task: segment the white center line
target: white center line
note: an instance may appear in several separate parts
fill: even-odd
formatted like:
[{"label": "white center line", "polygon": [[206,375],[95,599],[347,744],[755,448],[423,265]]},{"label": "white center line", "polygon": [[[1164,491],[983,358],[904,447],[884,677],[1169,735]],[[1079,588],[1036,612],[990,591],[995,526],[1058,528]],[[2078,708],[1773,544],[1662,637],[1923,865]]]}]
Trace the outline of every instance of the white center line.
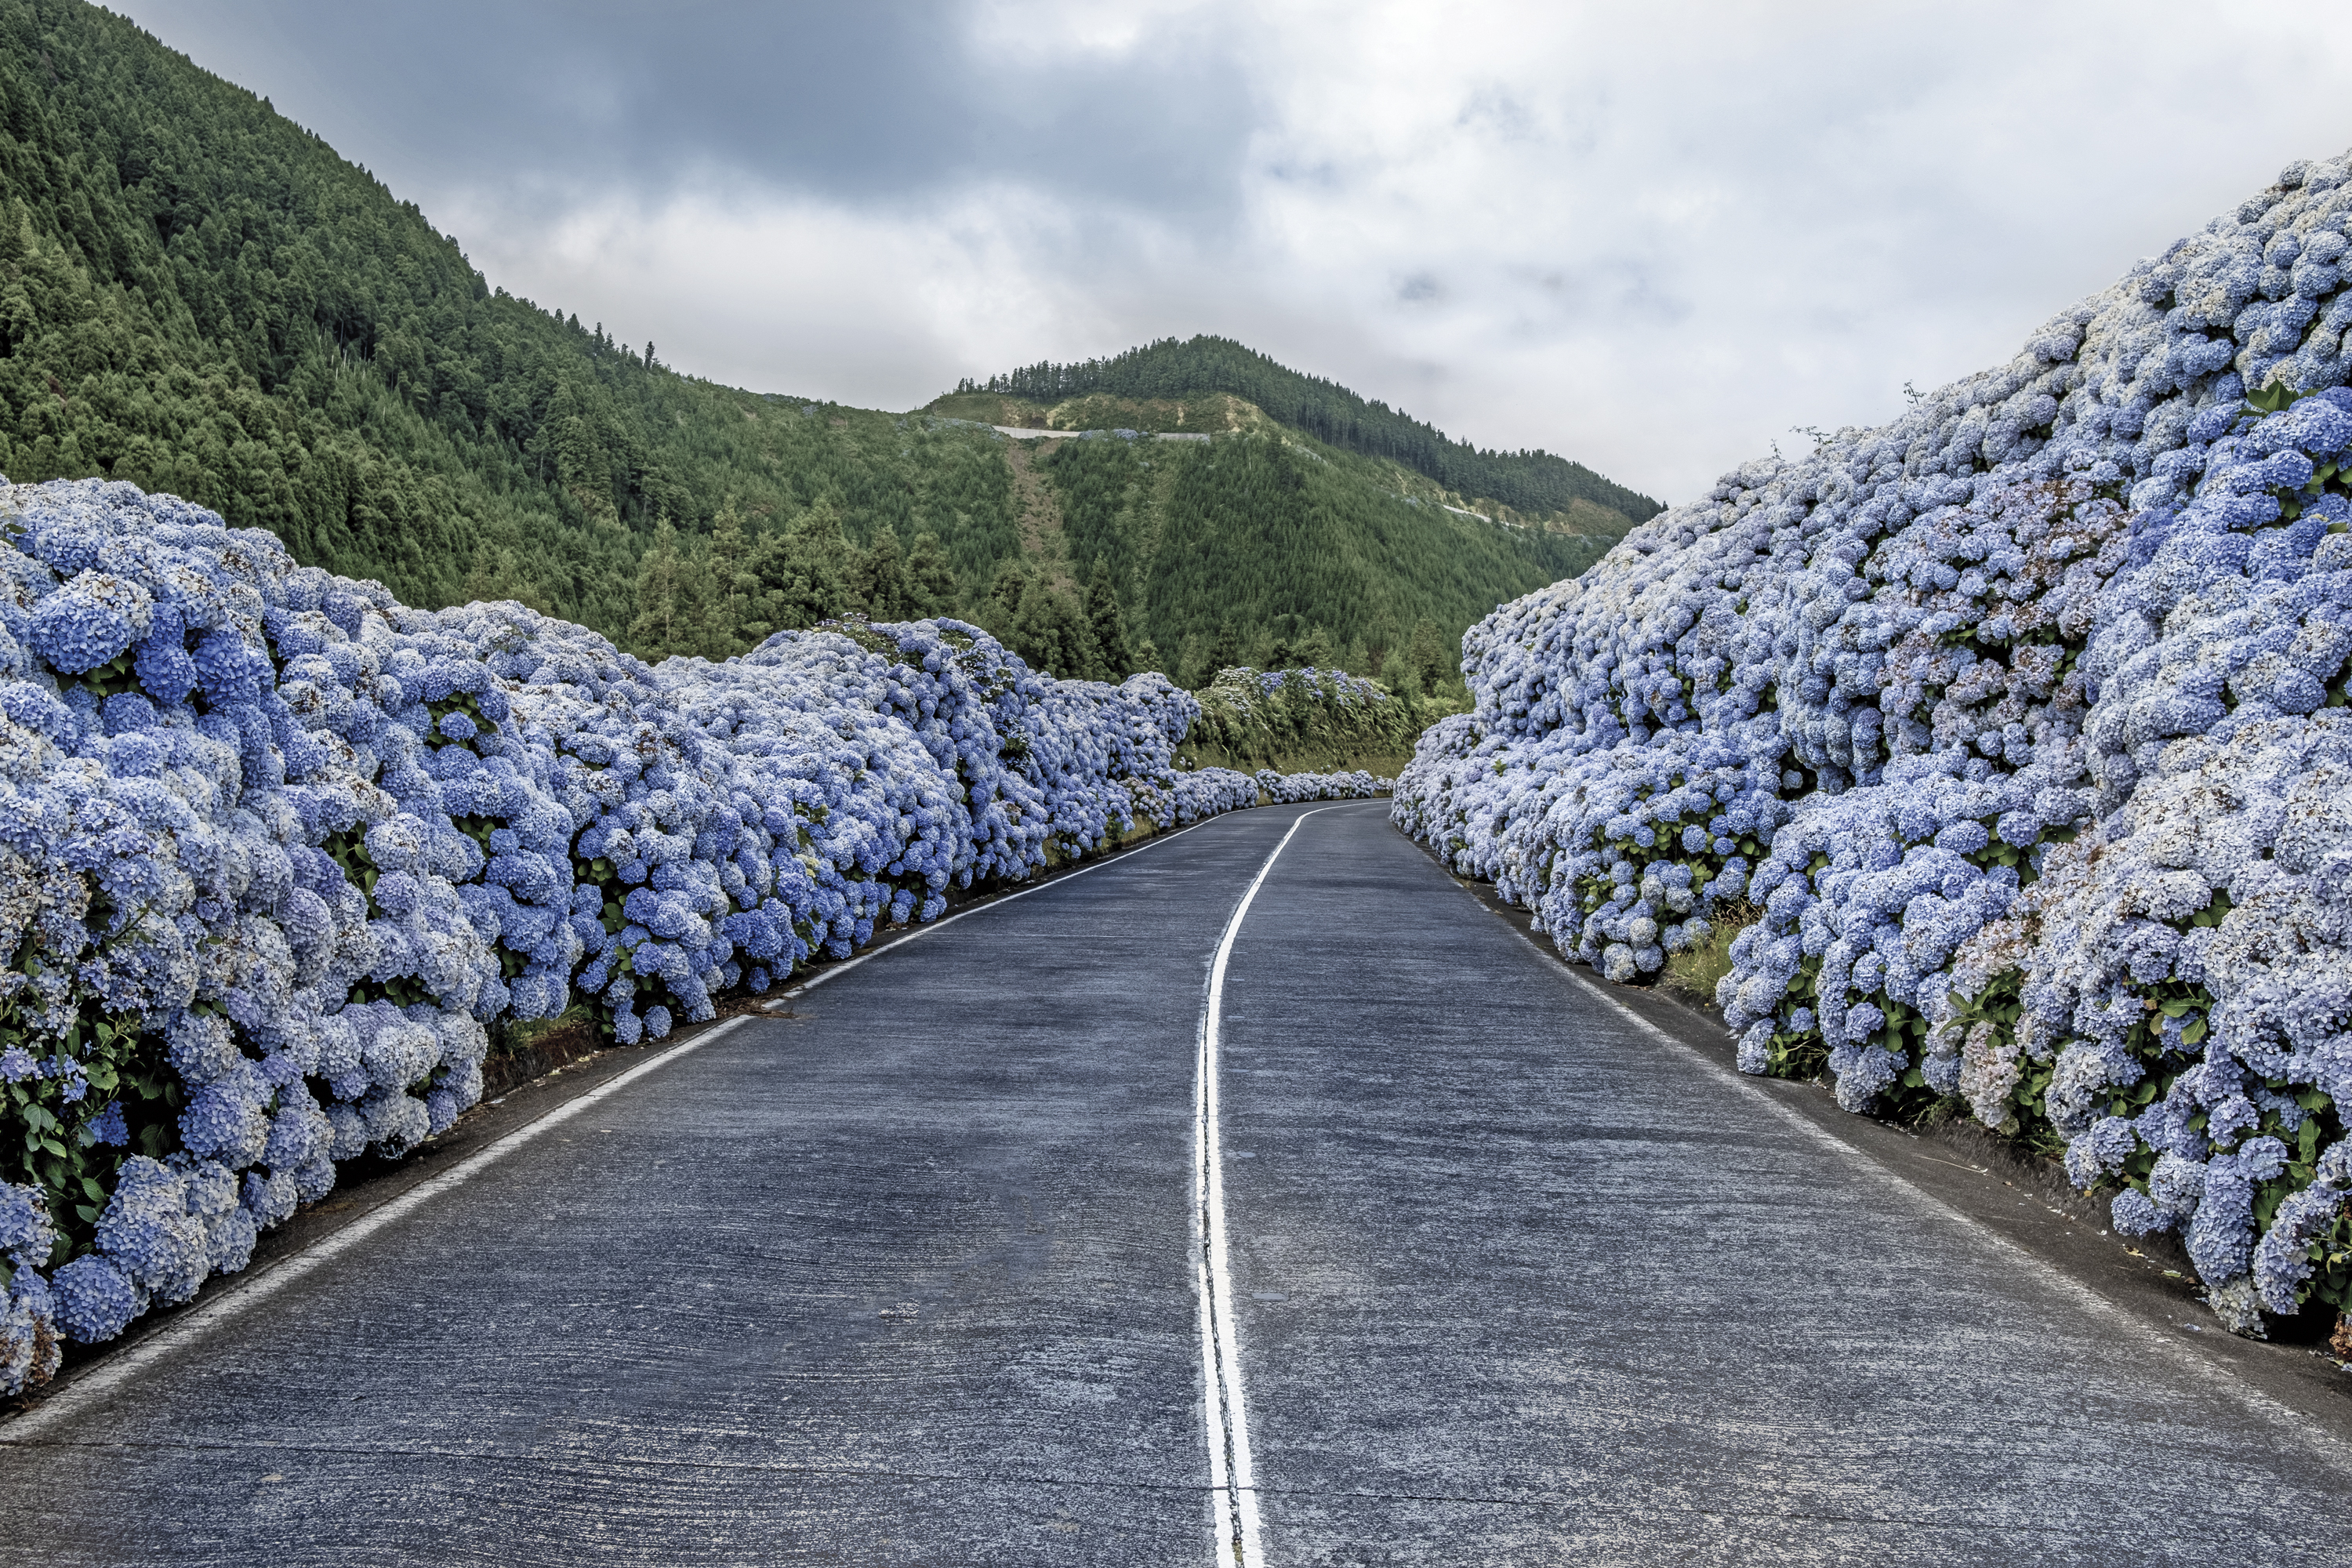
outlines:
[{"label": "white center line", "polygon": [[1199,1252],[1194,1264],[1199,1293],[1212,1494],[1217,1502],[1219,1535],[1226,1549],[1220,1560],[1243,1568],[1262,1568],[1260,1521],[1246,1418],[1236,1321],[1234,1315],[1223,1187],[1218,1093],[1218,1060],[1223,987],[1230,957],[1242,922],[1278,857],[1307,818],[1328,806],[1301,814],[1264,863],[1226,923],[1213,960],[1200,1024],[1196,1072],[1194,1167]]}]

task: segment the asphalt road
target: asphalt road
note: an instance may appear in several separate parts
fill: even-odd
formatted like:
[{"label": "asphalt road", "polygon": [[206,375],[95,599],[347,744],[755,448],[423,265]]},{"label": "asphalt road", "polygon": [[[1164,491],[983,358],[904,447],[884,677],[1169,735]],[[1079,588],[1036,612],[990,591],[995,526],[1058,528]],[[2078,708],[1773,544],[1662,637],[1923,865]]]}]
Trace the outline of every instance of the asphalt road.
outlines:
[{"label": "asphalt road", "polygon": [[[742,1023],[583,1100],[504,1156],[457,1165],[320,1254],[260,1274],[0,1428],[0,1563],[1229,1563],[1241,1497],[1211,1482],[1246,1454],[1251,1560],[1273,1563],[2344,1562],[2352,1555],[2352,1448],[1858,1154],[1699,1054],[1658,1039],[1472,901],[1371,804],[1244,812],[948,924],[808,990],[789,1017]],[[1231,942],[1216,1041],[1220,1250],[1204,1247],[1196,1075],[1207,977],[1238,901],[1295,826]],[[1227,1356],[1240,1411],[1217,1424],[1203,1357]],[[1213,1264],[1229,1270],[1209,1335],[1199,1281]]]}]

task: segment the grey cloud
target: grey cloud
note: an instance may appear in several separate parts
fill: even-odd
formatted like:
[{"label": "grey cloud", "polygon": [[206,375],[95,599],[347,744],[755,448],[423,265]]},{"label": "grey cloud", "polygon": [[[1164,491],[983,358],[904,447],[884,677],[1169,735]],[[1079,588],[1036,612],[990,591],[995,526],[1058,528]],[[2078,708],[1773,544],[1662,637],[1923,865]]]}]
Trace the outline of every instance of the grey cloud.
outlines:
[{"label": "grey cloud", "polygon": [[1517,142],[1536,141],[1543,137],[1536,116],[1529,107],[1503,88],[1488,87],[1471,93],[1454,121],[1462,129],[1476,129],[1499,139]]},{"label": "grey cloud", "polygon": [[[453,0],[112,0],[198,62],[264,94],[456,232],[494,281],[657,342],[674,364],[730,381],[903,408],[973,373],[1108,353],[1168,333],[1222,332],[1486,446],[1546,446],[1662,497],[1685,496],[1797,421],[1833,426],[1890,418],[1906,379],[1927,387],[2005,358],[2039,321],[2260,184],[2288,159],[2338,150],[2352,26],[2311,0],[2221,13],[2200,0],[1990,0],[1959,26],[1928,0],[1730,7],[1714,0],[1531,6],[1519,0],[1338,0],[1070,2],[1082,20],[1145,18],[1133,47],[1058,48],[1054,0],[848,0],[825,5],[457,4]],[[2295,91],[2270,92],[2282,58],[2295,61]]]},{"label": "grey cloud", "polygon": [[707,178],[864,205],[919,200],[978,181],[1007,180],[1081,201],[1134,205],[1209,221],[1230,210],[1252,116],[1247,79],[1213,34],[1173,29],[1125,54],[1075,56],[1045,48],[980,54],[960,8],[896,0],[803,5],[557,4],[555,0],[418,0],[407,5],[325,5],[311,0],[130,0],[136,20],[206,67],[274,97],[277,106],[378,170],[446,185],[452,176],[562,200],[622,181],[653,192],[685,178]]}]

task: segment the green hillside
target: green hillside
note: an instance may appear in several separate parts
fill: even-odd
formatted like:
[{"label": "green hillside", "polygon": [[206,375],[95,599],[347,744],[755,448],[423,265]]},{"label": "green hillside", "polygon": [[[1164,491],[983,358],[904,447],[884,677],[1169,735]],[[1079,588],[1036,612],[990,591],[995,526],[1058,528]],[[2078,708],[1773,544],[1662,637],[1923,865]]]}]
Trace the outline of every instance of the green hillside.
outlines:
[{"label": "green hillside", "polygon": [[1276,667],[1297,660],[1378,673],[1425,619],[1456,640],[1461,628],[1493,607],[1501,584],[1524,584],[1520,593],[1580,572],[1625,530],[1622,516],[1590,533],[1453,512],[1426,484],[1415,495],[1394,468],[1267,426],[1197,442],[1113,438],[1044,441],[1031,461],[1050,486],[1058,511],[1061,552],[1076,568],[1100,562],[1138,610],[1131,621],[1182,679],[1202,685],[1239,657]]},{"label": "green hillside", "polygon": [[1276,421],[1354,453],[1394,460],[1462,495],[1538,515],[1563,511],[1580,500],[1642,521],[1662,510],[1659,502],[1619,486],[1581,465],[1540,450],[1508,452],[1479,449],[1326,379],[1305,375],[1231,340],[1203,335],[1183,341],[1169,338],[1107,358],[1064,365],[1044,363],[959,387],[960,394],[1003,394],[1035,402],[1056,403],[1105,394],[1122,398],[1170,402],[1226,395],[1254,405]]},{"label": "green hillside", "polygon": [[[1261,378],[1267,403],[1215,397],[1226,435],[1212,442],[1012,442],[986,427],[1100,412],[1136,430],[1168,421],[1108,385],[1048,405],[1002,394],[954,397],[907,416],[719,386],[680,374],[605,329],[495,289],[419,211],[252,94],[201,70],[123,19],[73,0],[0,0],[0,469],[17,481],[105,476],[180,494],[280,536],[301,560],[383,583],[412,605],[515,596],[655,653],[733,651],[771,627],[844,612],[971,615],[1062,673],[1122,674],[1129,664],[1328,652],[1367,667],[1424,620],[1451,636],[1504,599],[1584,566],[1653,505],[1554,458],[1472,452],[1326,383]],[[1165,345],[1102,364],[1160,363]]]}]

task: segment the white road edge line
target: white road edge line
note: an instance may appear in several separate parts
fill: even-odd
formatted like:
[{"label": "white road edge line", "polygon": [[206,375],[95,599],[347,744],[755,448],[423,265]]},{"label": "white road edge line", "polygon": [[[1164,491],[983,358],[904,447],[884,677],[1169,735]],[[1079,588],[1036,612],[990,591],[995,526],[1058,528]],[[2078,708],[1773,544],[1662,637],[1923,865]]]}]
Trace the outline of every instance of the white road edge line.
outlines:
[{"label": "white road edge line", "polygon": [[751,1019],[747,1014],[732,1018],[661,1052],[505,1135],[443,1172],[402,1193],[332,1235],[247,1279],[235,1289],[112,1356],[15,1419],[0,1425],[0,1448],[33,1437],[100,1399],[144,1370],[199,1341],[204,1336],[514,1152],[643,1078],[728,1035]]},{"label": "white road edge line", "polygon": [[1761,1087],[1763,1080],[1728,1067],[1635,1011],[1608,990],[1608,983],[1584,974],[1531,933],[1492,907],[1455,876],[1456,885],[1486,911],[1497,916],[1545,962],[1582,994],[1604,1005],[1644,1034],[1718,1079],[1738,1086],[1813,1144],[1892,1185],[1918,1212],[1949,1224],[2003,1255],[2087,1314],[2110,1325],[2210,1387],[2235,1398],[2241,1406],[2315,1453],[2340,1474],[2352,1478],[2352,1458],[2336,1445],[2313,1438],[2303,1417],[2282,1401],[2260,1390],[2053,1264],[1840,1138]]},{"label": "white road edge line", "polygon": [[1307,817],[1336,807],[1326,806],[1301,813],[1261,867],[1227,921],[1212,961],[1200,1022],[1196,1061],[1194,1165],[1198,1254],[1194,1271],[1199,1292],[1212,1497],[1223,1500],[1223,1542],[1236,1568],[1260,1568],[1264,1562],[1258,1505],[1247,1426],[1237,1328],[1233,1305],[1223,1186],[1218,1086],[1222,1004],[1227,968],[1241,924],[1280,855]]},{"label": "white road edge line", "polygon": [[[222,1295],[67,1382],[31,1409],[0,1422],[0,1448],[34,1436],[111,1392],[140,1372],[161,1362],[438,1195],[463,1184],[495,1162],[646,1075],[727,1035],[755,1016],[747,1013],[726,1021],[646,1060],[494,1142],[445,1172],[425,1180],[314,1245],[253,1273],[243,1275]],[[966,910],[916,931],[916,937],[1126,858],[1122,854]],[[896,942],[822,972],[787,994],[794,994],[902,944]],[[1236,815],[1223,812],[1136,847],[1144,849]]]}]

